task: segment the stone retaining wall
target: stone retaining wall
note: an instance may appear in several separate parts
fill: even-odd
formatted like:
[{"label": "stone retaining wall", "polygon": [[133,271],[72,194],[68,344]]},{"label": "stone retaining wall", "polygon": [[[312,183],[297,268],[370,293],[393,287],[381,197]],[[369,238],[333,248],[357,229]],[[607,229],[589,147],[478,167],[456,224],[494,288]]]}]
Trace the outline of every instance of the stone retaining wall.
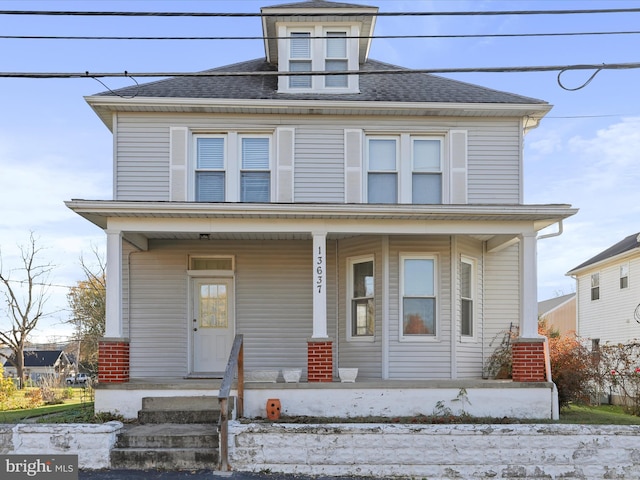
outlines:
[{"label": "stone retaining wall", "polygon": [[229,462],[234,470],[321,475],[344,475],[389,477],[407,477],[417,479],[478,479],[494,478],[549,479],[569,478],[580,479],[640,479],[640,426],[583,426],[547,424],[517,425],[441,425],[347,424],[310,425],[290,424],[241,424],[233,421],[230,427]]},{"label": "stone retaining wall", "polygon": [[115,444],[117,433],[123,426],[121,422],[112,421],[104,424],[34,424],[0,425],[0,454],[21,454],[28,455],[51,454],[63,454],[78,455],[78,467],[85,470],[110,468],[110,451]]}]

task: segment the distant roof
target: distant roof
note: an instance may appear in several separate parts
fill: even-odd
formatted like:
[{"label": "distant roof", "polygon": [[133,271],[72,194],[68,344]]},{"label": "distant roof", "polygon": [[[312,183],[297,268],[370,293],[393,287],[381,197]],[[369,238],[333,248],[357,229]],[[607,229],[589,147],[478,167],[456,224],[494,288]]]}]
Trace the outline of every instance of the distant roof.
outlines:
[{"label": "distant roof", "polygon": [[640,232],[629,236],[581,264],[567,272],[567,275],[571,274],[576,271],[586,267],[614,257],[635,249],[640,248]]},{"label": "distant roof", "polygon": [[[63,350],[54,350],[50,351],[40,350],[36,350],[32,351],[24,351],[24,367],[53,367],[63,353]],[[12,367],[13,365],[8,359],[3,366],[8,367]],[[11,360],[15,360],[15,356],[12,356]]]},{"label": "distant roof", "polygon": [[538,302],[538,316],[544,315],[548,313],[567,302],[576,296],[575,292],[570,294],[564,295]]},{"label": "distant roof", "polygon": [[299,2],[280,4],[274,5],[262,8],[267,8],[271,9],[276,8],[294,8],[292,9],[301,8],[375,8],[364,5],[339,2],[334,2],[323,0],[308,0],[306,1]]},{"label": "distant roof", "polygon": [[[420,73],[385,74],[365,74],[360,76],[360,93],[335,94],[301,93],[278,93],[277,88],[278,81],[277,76],[263,76],[175,77],[98,94],[98,96],[126,96],[168,98],[200,98],[274,100],[329,100],[352,101],[407,102],[513,104],[548,104],[545,101],[479,86],[430,74]],[[276,72],[277,67],[268,63],[264,57],[204,71],[209,72]],[[387,70],[410,70],[405,68],[373,60],[369,60],[360,66],[362,71]]]}]

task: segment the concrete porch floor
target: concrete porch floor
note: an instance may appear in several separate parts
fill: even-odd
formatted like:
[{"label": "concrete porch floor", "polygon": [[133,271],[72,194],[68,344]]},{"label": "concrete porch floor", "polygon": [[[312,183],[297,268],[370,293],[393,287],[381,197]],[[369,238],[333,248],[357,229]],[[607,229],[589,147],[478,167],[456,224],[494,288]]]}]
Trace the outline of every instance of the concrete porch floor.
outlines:
[{"label": "concrete porch floor", "polygon": [[[282,415],[328,417],[395,416],[430,415],[437,411],[449,411],[454,414],[467,414],[480,417],[506,417],[537,419],[551,419],[557,417],[557,392],[553,383],[521,383],[508,380],[463,379],[456,380],[364,380],[353,383],[330,382],[324,383],[245,382],[244,418],[265,417],[267,400],[277,398],[282,402]],[[95,411],[119,413],[126,418],[135,418],[142,405],[142,398],[149,397],[218,395],[221,379],[161,378],[134,378],[127,383],[97,384],[95,394]],[[234,384],[231,395],[237,395]]]}]

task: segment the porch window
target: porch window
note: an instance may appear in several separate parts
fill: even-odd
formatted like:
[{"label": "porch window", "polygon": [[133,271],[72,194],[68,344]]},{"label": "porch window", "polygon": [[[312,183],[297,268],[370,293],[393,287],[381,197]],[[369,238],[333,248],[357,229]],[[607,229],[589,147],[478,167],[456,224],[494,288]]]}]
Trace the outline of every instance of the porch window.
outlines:
[{"label": "porch window", "polygon": [[401,289],[402,293],[401,306],[401,339],[421,339],[434,338],[437,333],[437,299],[436,276],[436,258],[432,256],[401,256]]},{"label": "porch window", "polygon": [[350,305],[348,313],[349,326],[348,331],[348,338],[352,339],[361,338],[373,338],[375,331],[375,313],[374,290],[374,262],[372,258],[360,258],[349,260],[349,289]]},{"label": "porch window", "polygon": [[624,264],[620,266],[620,289],[624,289],[628,288],[629,265],[630,264]]},{"label": "porch window", "polygon": [[473,260],[468,258],[462,257],[460,264],[460,297],[461,333],[462,337],[474,337],[474,293],[475,289],[474,280],[474,273],[475,269]]},{"label": "porch window", "polygon": [[599,277],[599,273],[596,273],[591,275],[591,300],[594,301],[600,299]]},{"label": "porch window", "polygon": [[368,157],[368,177],[367,181],[368,203],[397,203],[398,199],[397,191],[398,187],[397,160],[397,139],[393,138],[369,138],[367,143]]}]

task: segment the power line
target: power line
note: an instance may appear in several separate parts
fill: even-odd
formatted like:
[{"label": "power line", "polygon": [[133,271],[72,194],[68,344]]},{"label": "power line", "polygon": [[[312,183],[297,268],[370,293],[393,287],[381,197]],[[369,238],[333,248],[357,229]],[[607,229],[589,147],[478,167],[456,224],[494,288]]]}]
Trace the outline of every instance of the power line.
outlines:
[{"label": "power line", "polygon": [[[105,11],[58,11],[44,10],[38,11],[16,10],[0,10],[0,15],[29,15],[52,16],[114,16],[137,17],[217,17],[256,18],[279,17],[285,15],[299,17],[317,17],[326,16],[327,12],[315,12],[288,14],[284,11],[279,13],[197,12],[147,12]],[[616,8],[618,9],[568,10],[527,10],[505,11],[478,11],[474,12],[466,11],[430,12],[358,12],[357,16],[383,17],[402,16],[490,16],[513,15],[550,15],[583,14],[628,13],[640,13],[640,8]],[[353,16],[355,12],[333,12],[329,15],[336,17],[346,17]]]},{"label": "power line", "polygon": [[284,71],[260,71],[240,72],[216,70],[193,72],[88,72],[0,72],[0,78],[29,78],[38,79],[93,78],[172,77],[252,77],[285,76],[320,76],[343,75],[377,75],[400,74],[414,74],[418,73],[431,74],[466,73],[512,73],[557,71],[564,72],[571,70],[612,70],[635,69],[640,68],[640,62],[632,63],[596,64],[562,65],[505,67],[451,68],[429,69],[406,69],[331,71],[288,72]]},{"label": "power line", "polygon": [[[287,40],[291,37],[237,36],[67,36],[45,35],[0,35],[0,39],[41,40],[163,40],[175,41],[176,40],[202,41],[219,40]],[[503,38],[528,37],[586,36],[613,35],[625,35],[640,34],[640,31],[608,31],[606,32],[568,32],[546,33],[476,34],[401,35],[350,36],[346,37],[352,39],[444,39],[467,38]],[[327,37],[317,36],[306,37],[316,39],[324,39]]]}]

